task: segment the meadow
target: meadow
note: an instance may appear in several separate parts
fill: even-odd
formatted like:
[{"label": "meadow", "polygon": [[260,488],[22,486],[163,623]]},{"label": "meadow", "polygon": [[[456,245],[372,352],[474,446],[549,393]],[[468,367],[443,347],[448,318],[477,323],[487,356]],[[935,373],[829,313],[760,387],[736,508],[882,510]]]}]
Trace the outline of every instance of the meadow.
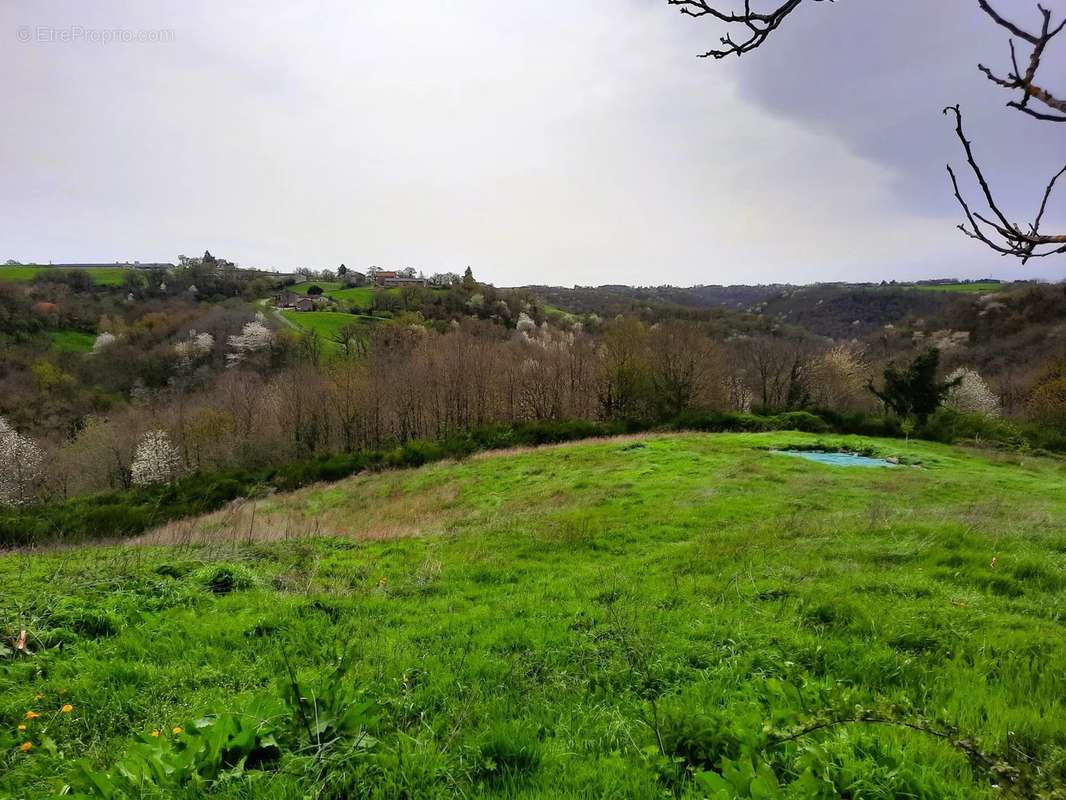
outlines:
[{"label": "meadow", "polygon": [[[0,266],[0,282],[28,282],[41,273],[56,268],[45,266]],[[119,286],[123,284],[128,270],[124,268],[96,268],[83,270],[89,274],[96,285],[105,286]]]},{"label": "meadow", "polygon": [[377,318],[365,315],[354,315],[338,311],[319,311],[299,312],[291,310],[281,310],[280,314],[290,323],[305,332],[314,331],[320,335],[328,349],[337,346],[331,340],[336,333],[346,327],[357,325],[372,325],[380,322]]},{"label": "meadow", "polygon": [[[146,534],[132,544],[15,552],[0,557],[0,796],[289,798],[306,797],[954,798],[1047,797],[1066,782],[1066,502],[1063,461],[917,442],[779,432],[775,433],[645,435],[483,455],[409,470],[373,473],[262,498]],[[844,449],[900,458],[895,469],[849,470],[772,453],[787,447]],[[20,655],[15,640],[23,628],[31,655]]]},{"label": "meadow", "polygon": [[399,293],[396,289],[377,290],[372,286],[346,287],[343,283],[337,282],[309,281],[291,286],[291,291],[296,294],[306,294],[308,289],[312,286],[317,286],[323,290],[323,295],[337,301],[346,301],[361,307],[369,308],[372,303],[376,291],[383,291],[387,293]]},{"label": "meadow", "polygon": [[1006,284],[996,281],[986,282],[956,283],[950,284],[914,284],[909,287],[925,291],[971,294],[984,294],[998,292],[1005,288]]},{"label": "meadow", "polygon": [[81,331],[69,330],[49,331],[52,350],[58,352],[86,353],[91,352],[95,339],[94,335]]}]

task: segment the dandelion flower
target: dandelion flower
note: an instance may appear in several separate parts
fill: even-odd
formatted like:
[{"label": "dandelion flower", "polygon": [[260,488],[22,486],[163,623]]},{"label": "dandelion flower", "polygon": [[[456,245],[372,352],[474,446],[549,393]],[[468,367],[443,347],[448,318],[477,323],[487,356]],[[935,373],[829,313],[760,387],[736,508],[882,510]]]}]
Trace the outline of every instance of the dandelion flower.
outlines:
[{"label": "dandelion flower", "polygon": [[177,726],[172,729],[173,734],[177,735],[183,733],[183,728],[179,727],[181,726]]},{"label": "dandelion flower", "polygon": [[33,746],[32,742],[26,741],[22,743],[19,749],[23,752],[28,752]]},{"label": "dandelion flower", "polygon": [[68,714],[73,711],[73,706],[69,703],[63,705],[61,709],[61,713]]},{"label": "dandelion flower", "polygon": [[31,720],[36,718],[40,716],[37,712],[30,710],[26,712],[25,717],[26,719]]},{"label": "dandelion flower", "polygon": [[150,735],[153,737],[158,738],[160,735],[160,731],[158,730],[153,730]]},{"label": "dandelion flower", "polygon": [[23,732],[27,730],[27,725],[25,724],[20,724],[16,727],[19,732]]}]

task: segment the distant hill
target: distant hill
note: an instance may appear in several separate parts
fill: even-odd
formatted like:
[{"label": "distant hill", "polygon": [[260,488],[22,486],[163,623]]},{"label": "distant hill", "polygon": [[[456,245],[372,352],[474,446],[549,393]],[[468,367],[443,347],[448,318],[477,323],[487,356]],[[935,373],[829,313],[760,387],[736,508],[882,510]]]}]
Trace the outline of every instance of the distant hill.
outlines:
[{"label": "distant hill", "polygon": [[876,284],[825,283],[802,286],[784,284],[675,287],[671,286],[637,287],[617,285],[561,287],[531,286],[526,288],[542,298],[547,306],[576,314],[594,313],[607,316],[650,308],[661,309],[727,309],[761,315],[803,328],[816,335],[844,339],[864,337],[885,326],[898,324],[909,318],[920,318],[937,314],[957,296],[985,294],[1003,290],[1011,285],[992,279],[970,282],[947,278],[903,284],[890,283]]}]

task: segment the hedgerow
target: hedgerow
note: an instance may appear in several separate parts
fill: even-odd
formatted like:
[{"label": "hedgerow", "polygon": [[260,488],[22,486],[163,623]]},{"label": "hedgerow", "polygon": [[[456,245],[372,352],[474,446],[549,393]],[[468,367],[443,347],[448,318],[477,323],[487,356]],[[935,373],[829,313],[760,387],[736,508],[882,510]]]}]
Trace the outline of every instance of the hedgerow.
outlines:
[{"label": "hedgerow", "polygon": [[[434,441],[412,440],[388,449],[329,455],[256,470],[241,469],[189,474],[170,484],[145,485],[94,495],[0,509],[0,547],[130,537],[170,521],[212,512],[239,498],[291,491],[315,483],[336,481],[366,471],[411,468],[447,459],[460,459],[477,452],[527,446],[538,446],[657,430],[717,432],[762,432],[790,430],[812,433],[835,433],[890,437],[901,436],[899,420],[823,410],[786,412],[774,415],[709,411],[688,411],[661,425],[632,420],[596,421],[572,420],[489,425]],[[942,410],[927,423],[927,438],[942,441],[974,437],[975,425],[981,426],[977,437],[990,441],[1019,442],[1017,431],[1004,421],[974,421],[973,416]]]}]

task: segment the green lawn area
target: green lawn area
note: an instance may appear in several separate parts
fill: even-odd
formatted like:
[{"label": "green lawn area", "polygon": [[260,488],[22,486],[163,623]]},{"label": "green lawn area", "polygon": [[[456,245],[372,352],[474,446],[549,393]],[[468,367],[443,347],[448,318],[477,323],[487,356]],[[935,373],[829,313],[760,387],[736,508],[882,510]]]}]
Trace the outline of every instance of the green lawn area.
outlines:
[{"label": "green lawn area", "polygon": [[301,283],[288,287],[294,294],[306,294],[308,289],[313,286],[317,286],[322,289],[324,294],[343,288],[344,284],[337,282],[310,281]]},{"label": "green lawn area", "polygon": [[321,311],[301,312],[286,309],[278,311],[283,317],[301,331],[316,331],[323,341],[323,346],[326,353],[332,354],[340,352],[340,345],[335,342],[332,337],[340,330],[348,326],[370,326],[378,324],[382,321],[378,318],[365,315],[355,315],[342,312]]},{"label": "green lawn area", "polygon": [[335,333],[345,327],[353,325],[364,325],[375,324],[381,320],[377,318],[364,315],[353,315],[342,312],[320,311],[300,312],[286,309],[279,311],[285,318],[304,331],[316,331],[323,337],[328,339]]},{"label": "green lawn area", "polygon": [[1001,282],[976,282],[974,283],[932,284],[913,284],[905,286],[904,288],[915,288],[920,290],[957,293],[980,294],[997,292],[1003,289],[1005,285]]},{"label": "green lawn area", "polygon": [[[56,269],[52,267],[30,266],[0,266],[0,282],[24,282],[32,280],[38,273]],[[127,268],[100,268],[84,270],[91,275],[94,284],[104,286],[112,286],[123,285]]]},{"label": "green lawn area", "polygon": [[374,288],[365,286],[363,287],[353,287],[331,291],[328,293],[331,298],[338,301],[342,300],[350,302],[362,308],[366,308],[370,306],[374,296]]},{"label": "green lawn area", "polygon": [[[1038,796],[1000,792],[980,753],[1027,770],[1043,791],[1066,781],[1066,462],[928,444],[786,433],[634,437],[488,455],[411,470],[368,474],[258,501],[123,547],[89,547],[0,557],[0,788],[2,797],[52,797],[72,781],[75,796],[103,797],[117,778],[80,779],[76,759],[101,772],[120,762],[136,777],[135,754],[167,774],[160,792],[144,785],[113,797],[300,798],[979,798]],[[922,464],[891,469],[845,469],[774,454],[768,449],[819,444],[877,451]],[[10,654],[19,629],[28,630],[29,657]]]},{"label": "green lawn area", "polygon": [[[400,289],[396,287],[385,289],[370,286],[352,287],[345,288],[343,283],[336,282],[306,282],[290,287],[294,294],[306,294],[308,288],[314,285],[319,286],[323,291],[323,295],[338,301],[347,301],[361,307],[369,307],[376,293],[382,292],[395,295],[400,293]],[[433,291],[443,291],[438,288]]]},{"label": "green lawn area", "polygon": [[83,353],[91,351],[95,340],[95,335],[79,331],[64,330],[50,333],[52,349],[59,352],[76,352]]}]

